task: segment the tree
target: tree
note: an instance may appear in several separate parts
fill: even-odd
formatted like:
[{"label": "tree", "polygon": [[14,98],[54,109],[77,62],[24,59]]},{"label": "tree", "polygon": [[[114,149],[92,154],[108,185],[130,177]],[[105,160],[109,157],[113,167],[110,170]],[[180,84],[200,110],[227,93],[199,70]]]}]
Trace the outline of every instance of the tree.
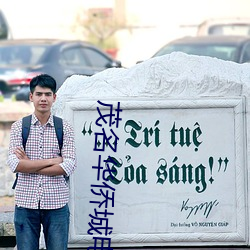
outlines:
[{"label": "tree", "polygon": [[116,19],[113,13],[113,9],[109,8],[100,8],[96,9],[89,9],[86,14],[86,11],[82,11],[77,15],[76,24],[78,27],[82,28],[83,32],[89,41],[90,42],[105,50],[112,48],[117,48],[117,42],[115,37],[115,33],[120,30],[124,28],[124,26],[120,24]]}]

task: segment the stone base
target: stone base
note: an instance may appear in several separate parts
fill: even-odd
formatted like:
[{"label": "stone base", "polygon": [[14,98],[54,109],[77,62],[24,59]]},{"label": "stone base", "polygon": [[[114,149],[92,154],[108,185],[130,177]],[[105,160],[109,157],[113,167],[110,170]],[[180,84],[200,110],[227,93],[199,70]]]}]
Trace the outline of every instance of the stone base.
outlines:
[{"label": "stone base", "polygon": [[0,249],[2,249],[4,247],[15,247],[16,243],[15,232],[13,221],[14,213],[13,211],[9,211],[7,212],[0,212]]},{"label": "stone base", "polygon": [[2,249],[2,247],[8,248],[11,247],[15,247],[16,245],[16,240],[15,236],[0,236],[0,249]]}]

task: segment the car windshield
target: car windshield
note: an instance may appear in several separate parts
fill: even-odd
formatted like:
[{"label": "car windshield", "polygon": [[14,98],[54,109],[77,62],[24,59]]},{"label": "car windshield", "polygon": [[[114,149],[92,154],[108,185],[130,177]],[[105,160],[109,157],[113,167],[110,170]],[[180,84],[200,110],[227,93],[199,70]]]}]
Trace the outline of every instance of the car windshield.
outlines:
[{"label": "car windshield", "polygon": [[4,65],[27,64],[36,64],[45,52],[47,48],[47,46],[41,45],[32,45],[34,46],[26,45],[21,45],[13,46],[15,45],[11,45],[7,46],[0,46],[0,64]]},{"label": "car windshield", "polygon": [[208,33],[210,35],[250,35],[250,24],[223,24],[219,25],[214,25],[210,27],[209,26]]},{"label": "car windshield", "polygon": [[217,45],[211,45],[183,44],[177,44],[175,45],[168,45],[164,47],[155,54],[154,57],[156,56],[160,56],[166,54],[173,53],[171,52],[178,51],[183,52],[189,54],[202,56],[206,56],[215,57],[219,59],[232,61],[236,61],[236,55],[237,49],[235,46]]}]

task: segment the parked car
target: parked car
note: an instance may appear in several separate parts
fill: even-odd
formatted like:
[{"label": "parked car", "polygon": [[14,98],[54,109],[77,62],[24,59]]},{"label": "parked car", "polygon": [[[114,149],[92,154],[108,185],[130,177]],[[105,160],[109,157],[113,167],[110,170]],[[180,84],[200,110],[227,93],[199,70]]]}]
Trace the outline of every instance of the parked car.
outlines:
[{"label": "parked car", "polygon": [[250,62],[250,36],[201,36],[199,37],[186,37],[174,40],[170,42],[163,47],[157,52],[152,56],[154,57],[159,56],[170,53],[176,51],[180,51],[189,54],[204,56],[216,57],[216,58],[224,60],[231,61],[238,63]]},{"label": "parked car", "polygon": [[0,10],[0,39],[8,39],[12,38],[11,30],[9,26],[6,18],[2,10]]},{"label": "parked car", "polygon": [[250,18],[216,18],[214,19],[210,19],[206,20],[199,25],[198,27],[197,34],[198,36],[209,35],[244,35],[242,36],[250,35]]},{"label": "parked car", "polygon": [[[30,80],[35,76],[42,73],[46,73],[54,77],[58,84],[58,89],[62,84],[66,78],[74,74],[78,74],[90,76],[105,69],[112,67],[122,67],[121,62],[113,59],[106,53],[95,46],[86,42],[52,39],[14,39],[10,40],[0,41],[0,91],[5,92],[14,89],[19,89],[22,87],[26,86],[26,88],[20,90],[21,99],[23,94],[28,98],[29,91],[28,88]],[[17,91],[16,96],[17,100],[20,97]]]}]

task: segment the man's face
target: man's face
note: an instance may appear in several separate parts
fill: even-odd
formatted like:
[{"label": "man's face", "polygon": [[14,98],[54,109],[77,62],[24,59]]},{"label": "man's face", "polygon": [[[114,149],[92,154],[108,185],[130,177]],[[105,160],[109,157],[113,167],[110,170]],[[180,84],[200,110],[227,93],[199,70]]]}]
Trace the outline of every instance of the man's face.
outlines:
[{"label": "man's face", "polygon": [[34,91],[32,95],[32,93],[30,93],[30,101],[34,103],[35,111],[43,113],[50,112],[52,105],[54,102],[56,98],[56,97],[55,93],[54,95],[51,89],[47,88],[43,88],[39,86],[37,86]]}]

